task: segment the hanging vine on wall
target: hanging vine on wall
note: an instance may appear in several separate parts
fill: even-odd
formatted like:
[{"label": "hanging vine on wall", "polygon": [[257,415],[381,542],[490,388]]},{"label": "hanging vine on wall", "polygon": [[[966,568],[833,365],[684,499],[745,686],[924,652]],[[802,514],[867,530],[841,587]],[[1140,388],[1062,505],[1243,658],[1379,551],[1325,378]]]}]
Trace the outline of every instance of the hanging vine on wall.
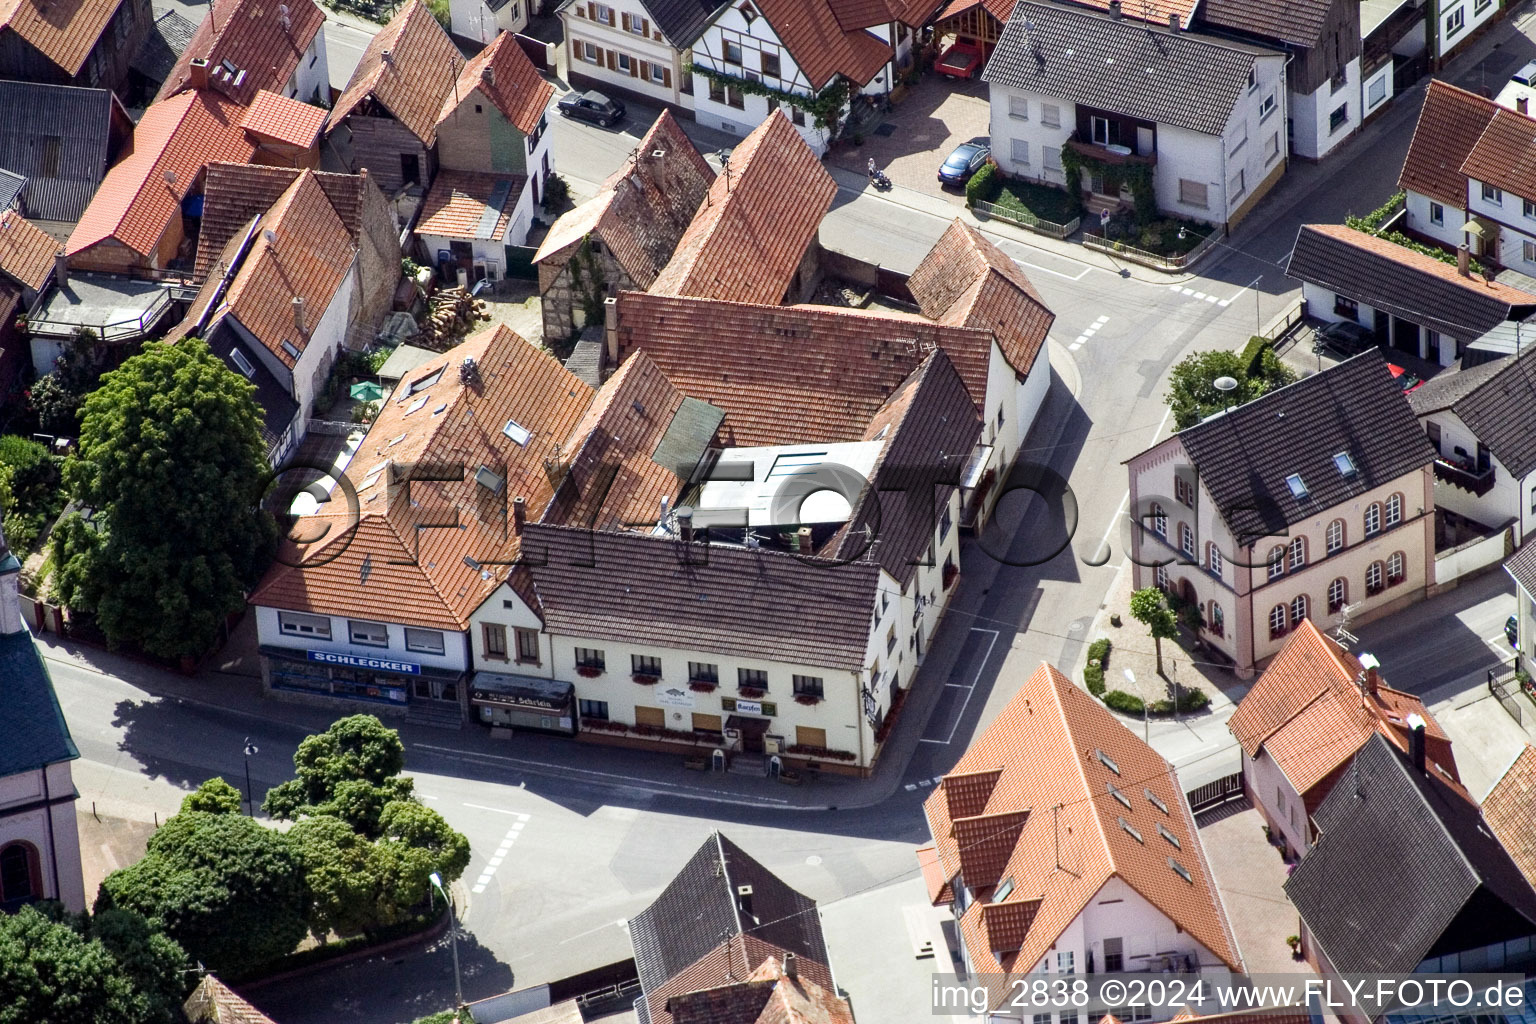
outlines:
[{"label": "hanging vine on wall", "polygon": [[1081,153],[1069,145],[1062,148],[1061,158],[1068,191],[1075,197],[1081,197],[1083,171],[1087,170],[1090,175],[1103,179],[1105,192],[1110,195],[1117,195],[1123,187],[1128,189],[1132,194],[1136,219],[1139,225],[1146,225],[1158,217],[1152,165],[1141,162],[1114,164]]},{"label": "hanging vine on wall", "polygon": [[772,87],[761,82],[719,71],[703,66],[691,64],[684,67],[684,74],[695,73],[724,87],[734,88],[745,94],[761,96],[781,102],[810,115],[816,128],[835,132],[849,98],[848,83],[841,77],[836,78],[813,97]]},{"label": "hanging vine on wall", "polygon": [[587,325],[600,324],[604,321],[604,301],[606,294],[606,282],[602,264],[594,250],[590,235],[584,238],[567,264],[571,274],[571,287],[583,311],[584,320]]}]

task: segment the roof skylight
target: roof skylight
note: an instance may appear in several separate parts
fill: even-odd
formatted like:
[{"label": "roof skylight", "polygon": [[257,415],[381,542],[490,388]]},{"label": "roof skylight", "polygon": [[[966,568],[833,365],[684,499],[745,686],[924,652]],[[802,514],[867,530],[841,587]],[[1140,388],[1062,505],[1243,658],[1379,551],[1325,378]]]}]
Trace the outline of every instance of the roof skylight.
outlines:
[{"label": "roof skylight", "polygon": [[1357,469],[1351,457],[1348,452],[1338,452],[1333,457],[1333,463],[1341,476],[1349,477],[1356,474]]},{"label": "roof skylight", "polygon": [[431,387],[438,382],[444,371],[444,367],[439,367],[434,371],[410,383],[407,395],[414,395]]},{"label": "roof skylight", "polygon": [[1304,482],[1299,474],[1291,474],[1284,479],[1293,497],[1300,501],[1307,498],[1309,492]]},{"label": "roof skylight", "polygon": [[1158,832],[1161,836],[1176,848],[1181,848],[1181,842],[1165,825],[1160,822],[1157,825]]},{"label": "roof skylight", "polygon": [[1170,868],[1184,880],[1189,883],[1193,884],[1193,879],[1191,873],[1178,861],[1174,858],[1170,856],[1167,861]]},{"label": "roof skylight", "polygon": [[1129,797],[1111,783],[1106,783],[1108,792],[1118,801],[1128,809],[1131,809],[1132,805]]},{"label": "roof skylight", "polygon": [[530,431],[513,420],[509,419],[503,429],[504,435],[520,446],[525,446],[531,435]]},{"label": "roof skylight", "polygon": [[992,898],[992,902],[1000,902],[1004,900],[1010,895],[1014,888],[1014,882],[1011,876],[1000,884],[994,893]]},{"label": "roof skylight", "polygon": [[1118,822],[1122,830],[1133,837],[1139,843],[1145,844],[1142,834],[1127,820],[1122,816],[1118,818]]},{"label": "roof skylight", "polygon": [[1148,800],[1164,814],[1168,813],[1168,805],[1147,786],[1144,790],[1144,794]]},{"label": "roof skylight", "polygon": [[430,398],[430,395],[422,395],[412,402],[403,415],[409,415],[423,408]]},{"label": "roof skylight", "polygon": [[1108,755],[1101,750],[1095,749],[1095,755],[1102,764],[1118,776],[1120,773],[1120,769],[1116,762]]}]

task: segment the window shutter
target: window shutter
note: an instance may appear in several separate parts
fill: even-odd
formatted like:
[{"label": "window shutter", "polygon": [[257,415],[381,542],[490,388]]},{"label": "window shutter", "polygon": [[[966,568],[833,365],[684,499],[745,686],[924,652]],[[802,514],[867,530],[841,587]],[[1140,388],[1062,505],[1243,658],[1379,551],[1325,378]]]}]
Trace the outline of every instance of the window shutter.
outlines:
[{"label": "window shutter", "polygon": [[631,77],[638,77],[639,71],[639,62],[637,59],[631,58],[629,68]]},{"label": "window shutter", "polygon": [[590,20],[596,21],[597,19],[595,7],[595,3],[593,0],[589,0],[587,6],[588,16]]},{"label": "window shutter", "polygon": [[641,35],[646,35],[647,37],[650,33],[650,27],[648,19],[641,18]]},{"label": "window shutter", "polygon": [[617,64],[615,51],[605,50],[607,62],[607,67],[611,70],[616,70]]},{"label": "window shutter", "polygon": [[670,89],[672,85],[672,74],[670,68],[663,68],[663,86]]},{"label": "window shutter", "polygon": [[622,29],[627,32],[630,31],[631,25],[631,15],[628,13],[622,13]]},{"label": "window shutter", "polygon": [[639,77],[646,82],[650,82],[650,66],[648,62],[644,61],[638,61],[639,73]]}]

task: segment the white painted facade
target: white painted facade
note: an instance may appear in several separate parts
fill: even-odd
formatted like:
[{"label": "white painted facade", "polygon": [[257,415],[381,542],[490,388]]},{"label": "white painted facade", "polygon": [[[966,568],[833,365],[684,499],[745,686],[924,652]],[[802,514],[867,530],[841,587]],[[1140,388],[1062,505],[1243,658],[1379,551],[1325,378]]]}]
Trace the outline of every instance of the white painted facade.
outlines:
[{"label": "white painted facade", "polygon": [[313,39],[301,57],[299,63],[287,84],[284,95],[307,103],[316,98],[328,108],[331,102],[327,52],[323,28],[316,31]]},{"label": "white painted facade", "polygon": [[1361,110],[1364,118],[1369,118],[1389,104],[1395,94],[1394,64],[1390,59],[1383,62],[1381,66],[1373,71],[1365,73],[1362,68],[1363,81],[1361,89]]},{"label": "white painted facade", "polygon": [[610,84],[618,89],[693,110],[692,82],[684,72],[683,53],[661,32],[640,0],[614,0],[600,4],[583,0],[576,0],[560,8],[559,15],[565,30],[567,64],[570,74]]},{"label": "white painted facade", "polygon": [[[1341,296],[1327,288],[1308,282],[1303,282],[1303,294],[1308,315],[1327,322],[1353,321],[1368,329],[1378,330],[1378,337],[1390,339],[1411,331],[1417,331],[1414,355],[1420,358],[1438,362],[1443,366],[1450,366],[1458,357],[1458,339],[1469,343],[1476,338],[1461,339],[1400,320],[1390,313],[1378,310],[1363,302],[1357,302],[1355,315],[1349,315],[1338,301]],[[1377,328],[1378,319],[1385,319],[1385,326]]]},{"label": "white painted facade", "polygon": [[[1466,234],[1463,230],[1468,220],[1463,204],[1451,205],[1432,199],[1420,193],[1409,190],[1405,192],[1406,226],[1409,231],[1424,235],[1453,250],[1466,241],[1476,249],[1477,239]],[[1481,255],[1474,250],[1473,255]]]},{"label": "white painted facade", "polygon": [[[305,619],[326,619],[329,624],[329,637],[283,629],[282,622],[295,620],[285,610],[263,606],[254,606],[259,645],[286,648],[301,661],[310,650],[331,652],[365,658],[399,661],[447,671],[462,672],[469,664],[467,636],[463,631],[447,631],[414,625],[302,612]],[[354,643],[348,625],[352,622],[384,625],[387,634],[388,644]],[[439,654],[407,644],[406,626],[435,634],[441,639],[443,652]]]},{"label": "white painted facade", "polygon": [[450,32],[456,37],[485,45],[493,41],[501,31],[517,33],[526,28],[529,18],[529,0],[505,0],[500,9],[495,11],[483,0],[450,0]]},{"label": "white painted facade", "polygon": [[1304,853],[1310,846],[1309,835],[1309,817],[1303,801],[1266,748],[1261,748],[1256,757],[1251,758],[1244,754],[1242,758],[1244,781],[1248,794],[1258,805],[1261,813],[1272,829],[1280,831],[1287,849],[1296,854]]},{"label": "white painted facade", "polygon": [[[1470,490],[1443,479],[1437,479],[1434,488],[1436,506],[1470,518],[1490,528],[1502,527],[1512,521],[1515,528],[1514,543],[1519,545],[1536,525],[1536,472],[1523,478],[1514,477],[1493,452],[1487,454],[1494,474],[1493,487],[1480,497]],[[1456,413],[1446,409],[1419,418],[1428,430],[1439,430],[1439,451],[1449,460],[1471,459],[1475,466],[1479,451],[1479,440]]]},{"label": "white painted facade", "polygon": [[1467,40],[1471,38],[1479,27],[1498,16],[1504,0],[1437,0],[1431,8],[1438,7],[1438,22],[1436,26],[1432,56],[1437,60],[1443,60]]},{"label": "white painted facade", "polygon": [[307,306],[304,315],[307,323],[313,322],[314,326],[293,367],[289,368],[264,343],[257,339],[230,313],[228,318],[246,345],[247,350],[255,355],[275,378],[286,387],[300,407],[300,418],[307,418],[313,409],[314,399],[323,386],[333,364],[344,343],[352,317],[352,300],[360,292],[357,286],[358,264],[355,254],[351,266],[321,312]]},{"label": "white painted facade", "polygon": [[76,791],[69,762],[59,762],[47,767],[0,778],[0,854],[15,844],[21,844],[28,854],[37,882],[41,883],[40,898],[60,900],[71,913],[82,913],[86,906],[75,804]]},{"label": "white painted facade", "polygon": [[1467,203],[1469,214],[1497,222],[1501,227],[1498,239],[1498,253],[1489,255],[1501,265],[1529,275],[1536,275],[1536,198],[1529,198],[1506,192],[1469,176]]},{"label": "white painted facade", "polygon": [[[1326,82],[1311,94],[1289,93],[1292,144],[1297,155],[1310,159],[1321,159],[1357,131],[1364,115],[1360,57],[1355,57],[1346,66],[1343,80]],[[1390,96],[1392,66],[1390,61],[1383,67]],[[1371,78],[1379,85],[1382,71]],[[1376,109],[1386,100],[1384,96],[1372,109]]]}]

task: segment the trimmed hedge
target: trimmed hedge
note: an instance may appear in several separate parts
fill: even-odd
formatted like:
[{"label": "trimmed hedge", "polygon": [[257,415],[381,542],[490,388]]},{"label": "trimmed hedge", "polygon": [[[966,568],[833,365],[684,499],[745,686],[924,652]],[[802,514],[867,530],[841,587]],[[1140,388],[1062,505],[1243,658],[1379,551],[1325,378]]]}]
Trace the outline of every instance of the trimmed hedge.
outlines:
[{"label": "trimmed hedge", "polygon": [[[1148,703],[1136,696],[1120,690],[1114,690],[1103,694],[1102,701],[1111,709],[1128,715],[1140,715],[1144,713],[1156,716],[1171,715],[1174,710],[1174,701],[1165,698]],[[1210,705],[1210,697],[1198,688],[1192,687],[1187,688],[1181,687],[1179,691],[1179,712],[1189,712],[1203,710]]]},{"label": "trimmed hedge", "polygon": [[1088,662],[1085,666],[1083,674],[1086,687],[1093,696],[1100,697],[1104,695],[1106,687],[1104,680],[1105,672],[1112,643],[1108,638],[1102,638],[1090,644],[1088,651]]},{"label": "trimmed hedge", "polygon": [[1264,357],[1266,351],[1272,349],[1272,342],[1267,338],[1261,335],[1256,335],[1251,337],[1240,355],[1249,377],[1262,377],[1264,368]]},{"label": "trimmed hedge", "polygon": [[965,187],[966,205],[971,209],[978,201],[989,202],[994,201],[1001,191],[1002,185],[996,165],[989,161],[980,168],[967,182]]},{"label": "trimmed hedge", "polygon": [[1126,714],[1142,714],[1145,709],[1145,702],[1140,698],[1121,690],[1113,690],[1104,694],[1102,698],[1105,704],[1113,710]]}]

